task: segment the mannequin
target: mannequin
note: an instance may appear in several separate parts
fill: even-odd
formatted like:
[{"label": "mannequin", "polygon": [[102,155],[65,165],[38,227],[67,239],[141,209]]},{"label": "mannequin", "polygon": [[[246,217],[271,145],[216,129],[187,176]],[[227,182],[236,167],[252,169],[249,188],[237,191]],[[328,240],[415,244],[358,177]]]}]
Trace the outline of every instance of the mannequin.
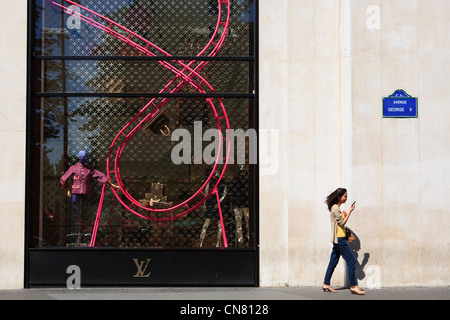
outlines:
[{"label": "mannequin", "polygon": [[[219,207],[220,203],[224,200],[227,194],[227,188],[224,181],[222,179],[218,185],[216,191],[222,197],[219,197],[219,203],[217,203],[217,198],[214,192],[211,195],[205,202],[205,220],[202,229],[200,237],[200,247],[202,247],[205,239],[207,230],[210,224],[211,220],[217,221],[217,238],[216,247],[220,246],[223,235],[219,213]],[[211,179],[209,184],[205,189],[205,193],[209,193],[210,188],[215,186],[220,174],[216,173]]]},{"label": "mannequin", "polygon": [[66,180],[71,176],[74,175],[74,180],[71,191],[72,197],[72,202],[76,202],[79,200],[86,202],[88,201],[89,191],[89,182],[91,177],[96,179],[103,184],[107,183],[118,190],[119,187],[111,182],[106,175],[101,172],[97,170],[93,170],[86,166],[87,156],[86,151],[82,150],[78,154],[79,162],[68,169],[60,179],[60,187],[64,189]]},{"label": "mannequin", "polygon": [[[86,165],[87,159],[87,151],[81,150],[78,154],[79,162],[68,169],[60,179],[60,185],[63,189],[67,180],[73,175],[73,183],[71,189],[71,215],[70,219],[73,225],[78,212],[77,225],[78,223],[78,238],[77,242],[79,245],[81,229],[81,222],[82,216],[86,216],[86,209],[89,198],[89,184],[91,177],[103,184],[107,183],[116,189],[120,188],[110,181],[106,175],[99,171],[91,169]],[[78,202],[78,209],[76,203]]]},{"label": "mannequin", "polygon": [[233,179],[230,185],[230,195],[231,201],[236,223],[236,245],[240,247],[244,246],[243,226],[242,221],[244,217],[247,228],[246,237],[248,242],[250,238],[249,223],[249,209],[248,198],[244,191],[248,189],[248,179],[247,172],[241,168],[238,175]]}]

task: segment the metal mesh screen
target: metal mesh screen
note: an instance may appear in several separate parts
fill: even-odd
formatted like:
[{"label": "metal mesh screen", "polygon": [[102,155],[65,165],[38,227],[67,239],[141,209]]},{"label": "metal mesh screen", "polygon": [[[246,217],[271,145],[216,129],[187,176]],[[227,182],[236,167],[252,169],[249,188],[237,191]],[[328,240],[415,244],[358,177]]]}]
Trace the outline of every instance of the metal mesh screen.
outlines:
[{"label": "metal mesh screen", "polygon": [[[210,40],[218,19],[218,0],[189,0],[185,1],[165,0],[78,0],[73,2],[105,17],[151,41],[172,55],[187,56],[196,56],[209,40]],[[62,15],[59,8],[51,5],[52,1],[36,0],[37,10],[45,10],[45,14],[38,12],[37,23],[44,19],[42,43],[42,48],[36,48],[36,54],[41,55],[101,56],[134,56],[143,54],[101,30],[67,15]],[[253,0],[232,0],[231,4],[229,33],[226,41],[220,51],[220,56],[250,56],[252,51],[250,36],[251,29]],[[68,7],[73,4],[67,1],[56,0],[54,1]],[[66,40],[66,46],[61,47],[60,42]],[[81,8],[80,13],[90,15]],[[227,11],[222,4],[222,12]],[[119,31],[117,27],[112,28]]]},{"label": "metal mesh screen", "polygon": [[[35,28],[33,47],[32,86],[30,145],[31,167],[30,188],[31,214],[30,218],[32,247],[60,247],[89,246],[96,231],[95,247],[166,248],[222,247],[226,241],[228,247],[250,247],[254,245],[254,208],[252,204],[253,182],[250,159],[256,142],[252,133],[252,118],[254,111],[252,41],[252,1],[244,0],[226,1],[192,0],[188,1],[166,0],[105,0],[53,1],[37,1],[33,11]],[[88,201],[74,201],[68,194],[74,178],[68,179],[65,190],[60,188],[60,178],[70,167],[78,162],[77,154],[81,149],[88,152],[87,166],[107,174],[113,184],[122,185],[115,195],[109,185],[102,198],[102,183],[91,180]],[[183,61],[135,59],[152,55],[149,44],[140,38],[149,40],[167,53],[185,57]],[[111,153],[116,139],[133,118],[140,125],[123,131],[125,145],[120,151],[120,165]],[[213,33],[225,29],[223,14],[229,12],[229,28],[219,52],[213,52],[219,37]],[[223,143],[222,153],[217,156],[217,144],[209,134],[212,129],[220,132]],[[207,177],[226,168],[218,184],[211,184]],[[107,27],[132,40],[133,44],[101,29]],[[188,60],[195,57],[209,44],[201,57],[216,56],[213,60]],[[227,95],[225,99],[202,97],[207,93]],[[244,136],[233,137],[227,128],[243,132]],[[217,194],[208,195],[209,187],[217,189]],[[217,160],[213,163],[205,161],[205,155]],[[181,139],[173,139],[175,132],[182,133]],[[186,75],[199,84],[193,87]],[[133,31],[133,35],[124,33],[124,29]],[[96,215],[101,202],[101,215]],[[188,64],[193,72],[185,71]],[[178,164],[174,157],[184,160]],[[161,50],[153,53],[160,57]]]}]

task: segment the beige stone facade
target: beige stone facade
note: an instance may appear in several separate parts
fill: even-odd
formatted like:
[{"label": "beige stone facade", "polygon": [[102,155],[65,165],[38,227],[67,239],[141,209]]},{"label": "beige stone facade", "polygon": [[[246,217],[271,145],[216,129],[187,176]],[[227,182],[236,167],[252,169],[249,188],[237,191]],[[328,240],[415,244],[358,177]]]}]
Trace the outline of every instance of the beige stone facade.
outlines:
[{"label": "beige stone facade", "polygon": [[[330,252],[328,212],[324,204],[325,196],[341,185],[348,189],[350,201],[357,200],[357,209],[348,224],[358,237],[359,280],[362,287],[450,286],[449,258],[450,200],[450,100],[448,79],[450,72],[450,36],[448,32],[450,21],[450,1],[444,0],[382,0],[260,0],[259,15],[259,117],[260,129],[277,136],[276,154],[261,154],[261,161],[275,163],[275,170],[261,170],[260,185],[260,286],[314,286],[322,283]],[[3,6],[0,15],[0,67],[0,141],[2,153],[0,160],[0,289],[22,289],[24,276],[25,194],[26,168],[27,0],[14,0]],[[411,119],[388,119],[382,117],[382,99],[392,94],[398,88],[419,99],[419,117]],[[333,279],[333,284],[338,285],[344,282],[342,262]]]},{"label": "beige stone facade", "polygon": [[[358,260],[361,286],[377,287],[390,286],[445,286],[449,284],[449,204],[450,148],[448,78],[450,37],[446,31],[450,17],[450,9],[448,1],[399,0],[287,1],[260,1],[260,88],[261,128],[280,130],[280,162],[278,174],[261,177],[260,189],[261,201],[261,286],[318,285],[322,283],[330,252],[328,215],[324,202],[325,197],[337,187],[344,186],[349,190],[349,199],[358,201],[357,208],[349,223],[359,238]],[[391,95],[398,88],[419,99],[419,117],[415,119],[388,119],[382,117],[382,98]],[[344,282],[342,269],[334,279],[336,284]]]},{"label": "beige stone facade", "polygon": [[26,94],[27,82],[27,0],[9,1],[7,5],[2,4],[2,10],[0,10],[0,25],[2,31],[0,35],[0,68],[1,72],[0,81],[0,148],[3,154],[0,161],[2,169],[0,173],[0,289],[12,289],[23,288],[24,276],[25,192],[26,166],[25,156],[26,152],[26,104],[27,98]]}]

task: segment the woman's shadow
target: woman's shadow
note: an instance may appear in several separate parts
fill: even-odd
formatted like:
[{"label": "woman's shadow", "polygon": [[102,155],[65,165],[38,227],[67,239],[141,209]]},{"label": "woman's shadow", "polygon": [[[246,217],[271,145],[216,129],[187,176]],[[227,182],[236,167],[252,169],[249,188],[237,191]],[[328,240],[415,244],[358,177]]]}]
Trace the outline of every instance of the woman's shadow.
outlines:
[{"label": "woman's shadow", "polygon": [[359,262],[358,258],[359,254],[358,253],[361,248],[361,243],[359,238],[356,233],[351,230],[351,231],[355,238],[354,240],[348,243],[351,250],[353,254],[357,261],[355,267],[355,271],[357,280],[361,280],[365,278],[365,275],[364,268],[367,264],[370,256],[370,254],[366,252],[361,262]]}]

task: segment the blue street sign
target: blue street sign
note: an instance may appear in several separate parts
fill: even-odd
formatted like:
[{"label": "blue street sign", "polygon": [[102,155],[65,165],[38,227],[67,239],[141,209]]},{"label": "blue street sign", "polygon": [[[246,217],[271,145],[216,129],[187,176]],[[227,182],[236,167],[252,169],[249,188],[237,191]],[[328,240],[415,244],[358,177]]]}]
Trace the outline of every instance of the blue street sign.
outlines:
[{"label": "blue street sign", "polygon": [[398,90],[393,93],[395,94],[383,99],[383,117],[388,118],[418,118],[418,99],[410,96],[403,90]]}]

